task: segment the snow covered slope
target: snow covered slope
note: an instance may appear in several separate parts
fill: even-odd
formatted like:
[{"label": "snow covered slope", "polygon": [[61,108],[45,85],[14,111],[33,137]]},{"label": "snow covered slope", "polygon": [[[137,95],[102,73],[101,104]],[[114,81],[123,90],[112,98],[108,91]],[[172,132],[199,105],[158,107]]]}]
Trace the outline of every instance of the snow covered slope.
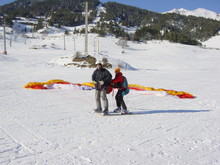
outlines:
[{"label": "snow covered slope", "polygon": [[[27,38],[26,43],[22,37],[12,37],[12,47],[9,47],[9,41],[7,41],[8,56],[0,54],[0,131],[0,165],[32,165],[36,164],[59,165],[111,165],[115,164],[126,165],[139,165],[148,164],[152,165],[167,164],[189,165],[190,164],[203,165],[207,164],[218,165],[220,161],[219,155],[220,151],[220,90],[219,86],[220,82],[219,74],[220,70],[220,51],[215,49],[209,49],[166,42],[154,41],[143,44],[128,42],[128,48],[124,49],[125,53],[121,53],[122,48],[115,43],[119,40],[112,37],[102,38],[95,35],[89,35],[89,53],[94,54],[94,41],[100,41],[100,53],[96,56],[113,58],[125,62],[137,70],[121,70],[127,78],[129,83],[158,88],[170,89],[189,92],[196,96],[196,99],[178,99],[170,97],[163,97],[133,93],[128,94],[125,99],[129,110],[137,115],[103,117],[93,113],[93,108],[95,108],[94,91],[70,90],[32,90],[24,89],[23,86],[29,82],[45,82],[52,79],[61,79],[75,83],[90,82],[94,69],[84,68],[77,68],[73,66],[66,67],[49,62],[54,59],[71,55],[78,51],[83,52],[84,42],[83,36],[71,35],[66,38],[66,50],[63,49],[63,33],[54,33],[46,36],[34,34],[35,38]],[[108,95],[110,111],[116,107],[113,93]],[[3,50],[3,41],[0,39],[0,49]],[[113,75],[114,68],[109,70]],[[74,51],[74,39],[76,46]]]},{"label": "snow covered slope", "polygon": [[202,43],[205,47],[211,48],[215,48],[220,49],[220,35],[216,35],[218,36],[215,36],[206,41]]},{"label": "snow covered slope", "polygon": [[185,15],[187,16],[192,15],[198,17],[210,18],[211,19],[218,20],[219,22],[220,18],[220,14],[206,9],[200,8],[193,10],[188,10],[181,8],[179,9],[174,9],[170,11],[164,13],[175,13]]}]

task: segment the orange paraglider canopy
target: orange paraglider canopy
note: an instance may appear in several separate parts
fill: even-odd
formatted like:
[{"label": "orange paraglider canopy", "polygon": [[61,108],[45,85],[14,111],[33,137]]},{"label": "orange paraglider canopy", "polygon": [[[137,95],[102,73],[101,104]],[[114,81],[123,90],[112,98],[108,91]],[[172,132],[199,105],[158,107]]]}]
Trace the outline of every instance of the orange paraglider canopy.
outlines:
[{"label": "orange paraglider canopy", "polygon": [[[84,90],[89,90],[94,89],[94,83],[92,82],[88,82],[80,84],[81,83],[71,83],[63,80],[57,79],[53,79],[55,80],[50,80],[46,82],[30,82],[24,86],[24,88],[31,89],[38,89],[42,90],[43,89],[53,89],[53,86],[56,84],[60,84],[59,89],[62,89],[61,85],[67,86],[68,85],[80,87]],[[196,97],[191,94],[186,92],[181,91],[169,90],[167,90],[162,88],[156,89],[152,87],[147,87],[136,84],[130,84],[128,85],[129,89],[136,91],[147,91],[162,92],[166,92],[167,95],[176,96],[181,99],[192,99]],[[107,89],[107,94],[111,93],[112,89],[112,88],[110,85]]]}]

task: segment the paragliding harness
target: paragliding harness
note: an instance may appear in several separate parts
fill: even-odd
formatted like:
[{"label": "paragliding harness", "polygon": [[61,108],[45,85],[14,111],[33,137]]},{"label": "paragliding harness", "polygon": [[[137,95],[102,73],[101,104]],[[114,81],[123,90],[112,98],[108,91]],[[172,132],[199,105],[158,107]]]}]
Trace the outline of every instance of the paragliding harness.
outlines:
[{"label": "paragliding harness", "polygon": [[122,85],[125,89],[122,93],[122,95],[127,95],[130,91],[130,89],[128,87],[128,82],[126,77],[124,75],[123,77],[124,81],[123,81]]}]

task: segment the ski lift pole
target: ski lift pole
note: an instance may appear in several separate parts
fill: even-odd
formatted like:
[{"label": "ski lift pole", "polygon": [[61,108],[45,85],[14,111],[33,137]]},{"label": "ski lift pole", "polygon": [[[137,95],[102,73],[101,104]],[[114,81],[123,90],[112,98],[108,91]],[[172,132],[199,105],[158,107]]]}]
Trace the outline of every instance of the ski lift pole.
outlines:
[{"label": "ski lift pole", "polygon": [[12,47],[12,36],[13,32],[10,36],[10,47]]},{"label": "ski lift pole", "polygon": [[88,1],[86,1],[85,5],[86,3],[85,8],[85,54],[89,53],[88,52]]},{"label": "ski lift pole", "polygon": [[6,44],[6,36],[5,23],[3,24],[4,38],[4,50],[3,54],[7,55]]},{"label": "ski lift pole", "polygon": [[66,44],[65,33],[64,36],[64,50],[66,50]]},{"label": "ski lift pole", "polygon": [[74,52],[76,49],[76,45],[75,36],[73,37],[74,43]]},{"label": "ski lift pole", "polygon": [[96,38],[94,36],[94,52],[96,52]]}]

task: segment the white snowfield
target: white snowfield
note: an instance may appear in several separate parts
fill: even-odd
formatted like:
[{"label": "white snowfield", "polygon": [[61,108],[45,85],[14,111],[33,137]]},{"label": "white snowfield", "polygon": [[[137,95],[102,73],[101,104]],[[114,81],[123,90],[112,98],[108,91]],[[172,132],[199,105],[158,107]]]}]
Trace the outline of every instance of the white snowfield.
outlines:
[{"label": "white snowfield", "polygon": [[[124,49],[125,53],[121,53],[122,48],[115,44],[119,40],[112,37],[100,38],[95,35],[89,34],[89,50],[91,55],[95,55],[100,58],[106,57],[123,61],[130,66],[122,70],[130,84],[137,84],[149,87],[169,89],[188,92],[198,97],[194,99],[179,99],[171,97],[145,94],[138,92],[132,92],[124,97],[128,109],[136,115],[116,116],[101,116],[92,112],[95,107],[94,90],[84,91],[76,88],[72,89],[32,90],[22,88],[29,82],[45,82],[52,79],[60,79],[74,83],[91,82],[91,75],[95,69],[83,68],[77,68],[73,66],[66,66],[55,64],[60,57],[68,57],[76,51],[83,52],[84,40],[83,36],[75,36],[76,50],[74,51],[73,36],[66,37],[67,48],[63,51],[63,38],[57,34],[52,34],[43,38],[27,39],[26,44],[22,38],[13,38],[12,47],[9,47],[9,39],[7,43],[8,55],[0,54],[0,165],[7,165],[139,165],[220,165],[220,159],[220,79],[219,75],[220,71],[220,51],[216,49],[209,49],[166,42],[154,41],[143,44],[128,42],[128,48]],[[109,110],[112,111],[116,106],[114,96],[117,91],[108,95],[109,103]],[[100,54],[94,52],[94,40],[98,40],[100,44]],[[3,42],[1,38],[0,43],[1,53],[3,50]],[[114,68],[108,70],[115,76],[114,75]]]}]

